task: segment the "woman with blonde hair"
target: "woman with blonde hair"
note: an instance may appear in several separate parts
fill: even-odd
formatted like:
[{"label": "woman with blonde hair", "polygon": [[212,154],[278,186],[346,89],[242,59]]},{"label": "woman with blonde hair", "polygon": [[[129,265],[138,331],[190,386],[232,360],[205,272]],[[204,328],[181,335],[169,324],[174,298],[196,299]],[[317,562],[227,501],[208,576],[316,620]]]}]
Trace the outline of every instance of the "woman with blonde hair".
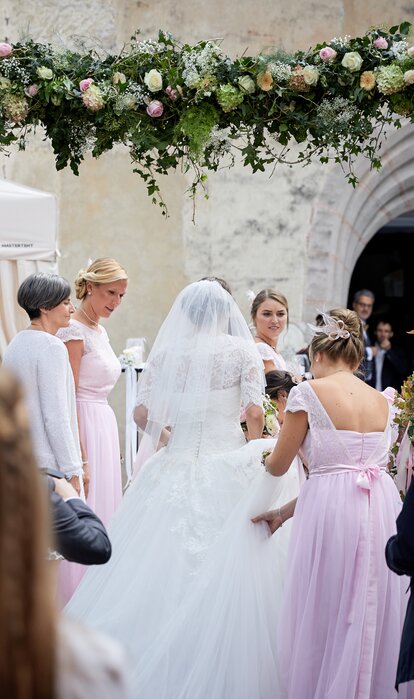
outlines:
[{"label": "woman with blonde hair", "polygon": [[286,370],[286,363],[282,356],[277,350],[278,339],[282,332],[286,329],[289,317],[288,304],[286,297],[272,288],[267,288],[260,291],[253,299],[251,309],[251,316],[255,329],[255,339],[259,353],[263,361],[266,373],[273,370]]},{"label": "woman with blonde hair", "polygon": [[394,685],[407,581],[401,581],[387,569],[384,554],[386,542],[395,531],[395,520],[401,508],[400,494],[387,471],[389,450],[393,440],[392,398],[371,388],[354,374],[365,354],[361,322],[355,312],[344,309],[337,309],[322,315],[323,324],[312,327],[314,335],[310,345],[311,371],[315,379],[300,384],[292,389],[287,400],[284,423],[275,449],[264,461],[267,470],[276,482],[288,469],[297,451],[301,448],[309,469],[309,478],[303,486],[297,499],[274,511],[255,517],[254,522],[267,521],[271,531],[276,531],[294,511],[286,592],[280,624],[279,665],[286,699],[325,699],[332,696],[336,699],[391,699],[397,696]]},{"label": "woman with blonde hair", "polygon": [[126,695],[122,655],[118,647],[112,642],[59,617],[55,606],[52,573],[47,558],[47,549],[50,542],[47,505],[48,491],[35,460],[30,436],[29,423],[20,386],[15,378],[2,369],[0,373],[0,648],[0,695],[6,699],[99,699],[123,699]]},{"label": "woman with blonde hair", "polygon": [[[128,281],[127,275],[121,264],[110,258],[100,258],[91,263],[86,269],[79,272],[75,280],[76,296],[80,303],[72,318],[68,327],[61,330],[57,335],[66,344],[75,382],[79,427],[84,470],[89,476],[87,502],[106,525],[121,501],[122,491],[119,438],[115,416],[106,399],[119,377],[121,370],[119,362],[111,347],[106,330],[100,323],[100,318],[109,318],[120,304],[126,292]],[[75,564],[63,563],[61,567],[59,590],[62,603],[66,603],[76,587],[84,570]]]}]

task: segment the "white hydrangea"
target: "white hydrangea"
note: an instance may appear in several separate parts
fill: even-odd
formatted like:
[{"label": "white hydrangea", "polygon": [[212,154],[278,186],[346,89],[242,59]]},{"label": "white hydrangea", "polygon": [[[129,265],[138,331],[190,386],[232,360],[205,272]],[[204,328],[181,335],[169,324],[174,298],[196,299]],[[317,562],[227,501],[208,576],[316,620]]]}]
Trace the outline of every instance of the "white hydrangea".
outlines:
[{"label": "white hydrangea", "polygon": [[393,42],[390,48],[390,52],[393,54],[396,59],[401,59],[407,55],[407,50],[409,46],[408,42],[405,40],[400,40],[402,41],[397,41]]},{"label": "white hydrangea", "polygon": [[182,76],[186,85],[191,88],[196,87],[197,83],[202,77],[214,74],[219,63],[222,64],[223,60],[223,56],[219,46],[211,42],[207,42],[203,48],[197,47],[191,51],[182,53],[182,57],[184,68]]}]

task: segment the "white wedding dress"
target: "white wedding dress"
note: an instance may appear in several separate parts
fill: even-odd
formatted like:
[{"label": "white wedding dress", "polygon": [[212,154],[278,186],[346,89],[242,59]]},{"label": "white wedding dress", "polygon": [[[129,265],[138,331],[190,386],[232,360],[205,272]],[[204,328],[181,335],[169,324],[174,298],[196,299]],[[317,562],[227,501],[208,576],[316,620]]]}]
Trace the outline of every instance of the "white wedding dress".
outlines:
[{"label": "white wedding dress", "polygon": [[[274,440],[256,440],[246,444],[239,422],[240,406],[262,405],[260,358],[254,346],[240,338],[222,335],[217,344],[206,414],[202,423],[192,422],[191,416],[175,427],[174,439],[147,461],[135,482],[131,485],[109,528],[114,553],[108,564],[89,570],[66,609],[67,613],[80,619],[86,624],[112,635],[123,643],[129,656],[134,694],[138,699],[175,699],[179,697],[211,699],[274,699],[277,679],[274,659],[277,610],[280,603],[289,533],[289,522],[270,540],[266,525],[253,525],[249,518],[260,511],[260,490],[264,487],[266,508],[269,489],[279,486],[278,502],[282,504],[295,497],[299,489],[299,469],[296,462],[283,478],[274,479],[266,475],[260,462],[263,451],[273,448]],[[259,629],[263,629],[263,615],[267,615],[266,626],[272,629],[271,638],[258,638]],[[256,689],[260,681],[267,689]],[[187,677],[190,666],[195,675]]]}]

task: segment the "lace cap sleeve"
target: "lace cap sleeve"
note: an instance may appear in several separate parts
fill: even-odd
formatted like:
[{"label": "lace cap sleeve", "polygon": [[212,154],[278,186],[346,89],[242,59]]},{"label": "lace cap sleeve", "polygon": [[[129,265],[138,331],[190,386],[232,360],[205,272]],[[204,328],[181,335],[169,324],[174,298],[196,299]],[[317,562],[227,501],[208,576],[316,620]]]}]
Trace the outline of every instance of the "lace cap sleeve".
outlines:
[{"label": "lace cap sleeve", "polygon": [[306,383],[301,383],[291,389],[287,401],[285,411],[295,412],[302,411],[307,412],[309,411],[308,404],[306,397]]},{"label": "lace cap sleeve", "polygon": [[245,410],[252,405],[263,406],[263,395],[265,391],[265,385],[263,364],[259,355],[254,348],[245,348],[243,353],[244,357],[241,373],[241,401]]},{"label": "lace cap sleeve", "polygon": [[258,342],[260,343],[256,343],[256,347],[263,361],[275,361],[275,354],[271,347],[270,347],[266,344],[262,342]]},{"label": "lace cap sleeve", "polygon": [[64,328],[60,328],[56,334],[57,337],[64,342],[67,342],[71,340],[79,340],[84,341],[84,337],[81,330],[75,325],[70,324],[69,326]]}]

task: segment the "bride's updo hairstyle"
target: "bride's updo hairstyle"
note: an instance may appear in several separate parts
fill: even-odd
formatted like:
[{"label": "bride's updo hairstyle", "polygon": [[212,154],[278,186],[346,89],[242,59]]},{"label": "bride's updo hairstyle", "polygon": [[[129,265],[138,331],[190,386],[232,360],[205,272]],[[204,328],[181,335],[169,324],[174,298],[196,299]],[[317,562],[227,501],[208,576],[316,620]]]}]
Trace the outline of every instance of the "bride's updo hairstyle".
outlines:
[{"label": "bride's updo hairstyle", "polygon": [[82,300],[87,296],[87,283],[100,284],[105,284],[128,279],[125,269],[115,260],[111,258],[99,258],[91,263],[85,270],[80,270],[75,280],[75,291],[77,299]]},{"label": "bride's updo hairstyle", "polygon": [[254,325],[256,325],[256,316],[259,308],[262,303],[268,299],[275,301],[282,305],[286,309],[287,315],[287,324],[289,324],[289,314],[288,301],[284,295],[271,288],[266,288],[257,293],[257,294],[253,300],[251,308],[251,318]]},{"label": "bride's updo hairstyle", "polygon": [[310,344],[309,353],[311,360],[318,353],[323,353],[333,362],[341,360],[351,367],[358,367],[363,358],[364,354],[364,346],[362,325],[357,313],[351,310],[342,308],[330,310],[328,316],[340,322],[338,327],[349,333],[349,337],[339,337],[335,338],[333,334],[329,335],[329,330],[315,334]]}]

